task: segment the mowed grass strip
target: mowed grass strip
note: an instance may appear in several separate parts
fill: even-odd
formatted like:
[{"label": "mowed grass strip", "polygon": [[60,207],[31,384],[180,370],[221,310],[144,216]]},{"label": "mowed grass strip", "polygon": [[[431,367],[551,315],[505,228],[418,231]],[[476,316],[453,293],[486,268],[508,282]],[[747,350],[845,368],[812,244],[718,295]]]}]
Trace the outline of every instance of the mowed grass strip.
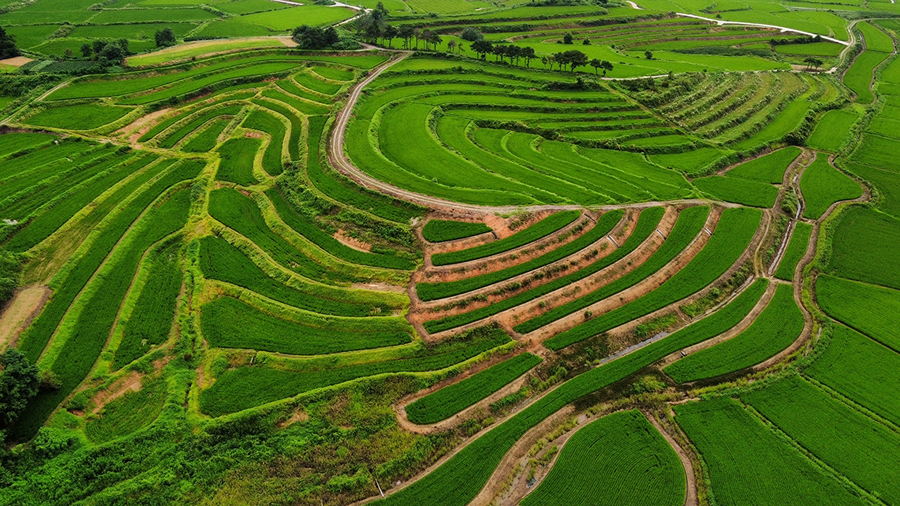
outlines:
[{"label": "mowed grass strip", "polygon": [[900,460],[900,434],[836,399],[797,376],[793,376],[742,396],[743,400],[805,448],[828,465],[869,492],[875,494],[888,504],[897,504],[900,499],[900,483],[897,479],[894,464]]},{"label": "mowed grass strip", "polygon": [[808,247],[812,229],[812,225],[802,222],[797,222],[786,250],[778,267],[775,273],[775,277],[787,281],[793,280],[795,268],[806,252]]},{"label": "mowed grass strip", "polygon": [[792,504],[805,505],[861,505],[866,503],[851,493],[840,483],[811,462],[804,455],[774,434],[761,422],[748,413],[735,401],[729,398],[720,398],[712,400],[675,406],[676,420],[703,457],[717,502],[724,504],[776,504],[789,497]]},{"label": "mowed grass strip", "polygon": [[800,186],[806,206],[804,216],[811,219],[818,219],[825,213],[830,205],[838,201],[855,199],[861,196],[863,191],[859,183],[836,169],[829,163],[827,154],[819,153],[814,161],[804,172],[800,182]]},{"label": "mowed grass strip", "polygon": [[529,353],[523,353],[469,377],[427,395],[406,406],[405,410],[408,418],[411,422],[419,424],[430,424],[445,420],[493,394],[540,363],[542,359]]},{"label": "mowed grass strip", "polygon": [[616,210],[605,213],[589,231],[571,242],[534,259],[515,266],[491,273],[455,281],[440,283],[420,283],[416,285],[417,294],[421,300],[428,301],[465,293],[480,288],[532,271],[576,253],[605,237],[615,226],[624,214],[623,210]]},{"label": "mowed grass strip", "polygon": [[428,221],[422,230],[423,236],[427,241],[437,243],[465,238],[493,231],[490,227],[483,223],[475,223],[445,220],[438,220],[434,219]]},{"label": "mowed grass strip", "polygon": [[408,357],[390,360],[373,361],[351,365],[335,365],[331,359],[321,364],[314,364],[302,370],[290,370],[262,365],[229,369],[216,379],[215,384],[200,393],[200,410],[214,417],[239,411],[320,388],[327,387],[362,378],[384,374],[441,370],[472,358],[510,342],[510,337],[500,328],[481,328],[442,341],[431,346],[423,346],[412,351]]},{"label": "mowed grass strip", "polygon": [[686,479],[683,468],[677,454],[655,427],[637,409],[610,414],[579,429],[565,445],[551,471],[538,487],[521,502],[522,506],[588,506],[597,504],[597,498],[601,496],[606,504],[645,506],[679,506],[683,504],[686,491]]},{"label": "mowed grass strip", "polygon": [[803,315],[793,298],[793,286],[786,284],[782,284],[777,287],[775,295],[757,319],[745,330],[735,337],[709,348],[694,353],[665,368],[664,372],[677,382],[683,383],[712,378],[750,367],[773,356],[791,344],[802,332],[804,325]]},{"label": "mowed grass strip", "polygon": [[404,319],[397,318],[378,319],[374,318],[352,319],[331,317],[327,318],[309,314],[292,314],[288,319],[269,314],[231,297],[223,297],[202,306],[201,325],[204,336],[213,347],[250,349],[298,355],[318,355],[399,345],[411,342],[410,328]]},{"label": "mowed grass strip", "polygon": [[519,232],[500,240],[460,251],[432,255],[431,260],[433,265],[437,266],[450,265],[475,260],[505,252],[525,245],[545,237],[557,231],[570,224],[580,216],[581,212],[577,210],[559,212],[549,216]]},{"label": "mowed grass strip", "polygon": [[461,314],[430,321],[424,323],[425,329],[432,333],[447,330],[479,320],[517,306],[569,285],[603,269],[619,260],[635,249],[642,243],[654,232],[664,213],[664,209],[661,206],[642,210],[635,229],[622,246],[608,255],[568,275],[514,296],[491,304],[485,307]]},{"label": "mowed grass strip", "polygon": [[557,307],[539,316],[514,326],[514,330],[521,333],[528,333],[587,307],[635,285],[665,266],[690,245],[703,229],[711,208],[704,206],[696,206],[684,210],[679,214],[677,222],[665,241],[647,260],[630,272],[619,278],[577,299]]},{"label": "mowed grass strip", "polygon": [[698,291],[712,282],[726,272],[740,257],[749,245],[759,226],[762,215],[760,211],[747,208],[731,208],[723,211],[715,231],[703,249],[681,270],[651,293],[555,336],[544,342],[546,346],[556,351],[574,343],[609,330],[680,300]]}]

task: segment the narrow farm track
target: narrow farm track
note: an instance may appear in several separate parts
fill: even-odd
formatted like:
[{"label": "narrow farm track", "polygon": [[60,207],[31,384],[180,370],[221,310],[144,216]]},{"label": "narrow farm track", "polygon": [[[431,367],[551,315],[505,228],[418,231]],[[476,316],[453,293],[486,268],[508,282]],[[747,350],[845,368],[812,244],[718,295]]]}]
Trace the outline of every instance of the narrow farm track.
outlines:
[{"label": "narrow farm track", "polygon": [[656,428],[677,454],[684,469],[686,480],[686,493],[684,506],[698,506],[699,504],[695,470],[692,462],[689,456],[682,446],[666,431],[652,414],[643,411],[644,415],[652,425]]}]

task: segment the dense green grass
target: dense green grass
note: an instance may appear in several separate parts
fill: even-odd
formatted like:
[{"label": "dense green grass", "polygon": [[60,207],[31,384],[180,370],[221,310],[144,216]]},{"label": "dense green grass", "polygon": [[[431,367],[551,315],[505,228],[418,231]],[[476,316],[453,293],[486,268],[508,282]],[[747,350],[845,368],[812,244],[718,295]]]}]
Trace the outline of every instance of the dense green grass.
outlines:
[{"label": "dense green grass", "polygon": [[199,133],[182,146],[182,151],[196,153],[206,153],[212,151],[217,145],[219,136],[230,123],[227,118],[222,120],[215,120],[211,122]]},{"label": "dense green grass", "polygon": [[816,283],[816,298],[821,308],[832,317],[895,350],[900,352],[900,337],[897,333],[894,317],[900,310],[900,292],[886,288],[852,281],[822,274],[818,277]]},{"label": "dense green grass", "polygon": [[866,46],[866,51],[871,51],[891,54],[894,50],[894,45],[889,36],[868,22],[861,22],[855,26],[862,32]]},{"label": "dense green grass", "polygon": [[760,223],[761,212],[747,208],[733,208],[723,211],[715,231],[703,249],[681,270],[652,292],[640,298],[579,325],[546,341],[545,346],[557,350],[608,330],[682,299],[698,291],[712,282],[727,271],[738,259],[748,246]]},{"label": "dense green grass", "polygon": [[742,396],[744,400],[793,439],[825,463],[869,492],[875,494],[888,504],[896,504],[900,498],[900,483],[895,478],[893,463],[900,461],[900,435],[890,428],[869,418],[857,410],[839,401],[797,376],[793,376]]},{"label": "dense green grass", "polygon": [[714,346],[694,353],[665,368],[664,371],[677,382],[684,383],[725,375],[757,364],[773,356],[791,344],[802,332],[804,325],[803,315],[793,298],[793,286],[782,284],[777,287],[775,295],[757,319],[745,330],[738,335]]},{"label": "dense green grass", "polygon": [[432,254],[431,260],[433,265],[438,266],[448,265],[471,261],[505,252],[538,240],[556,232],[574,221],[581,215],[580,211],[565,211],[556,213],[506,238],[468,249],[447,253]]},{"label": "dense green grass", "polygon": [[210,192],[209,215],[249,239],[276,261],[309,279],[324,282],[346,281],[348,276],[329,270],[304,254],[282,237],[276,234],[268,227],[259,208],[253,200],[230,188],[224,188]]},{"label": "dense green grass", "polygon": [[765,183],[774,184],[781,184],[787,167],[800,155],[801,149],[793,146],[789,146],[772,153],[762,156],[741,164],[728,171],[726,175],[733,177]]},{"label": "dense green grass", "polygon": [[900,263],[900,220],[872,209],[861,207],[854,207],[843,212],[840,221],[834,230],[831,256],[826,270],[837,276],[900,289],[900,269],[895,269]]},{"label": "dense green grass", "polygon": [[320,314],[342,316],[369,316],[391,309],[383,304],[367,303],[347,291],[314,284],[301,284],[294,287],[272,278],[254,263],[242,252],[223,239],[211,236],[200,239],[200,267],[204,277],[234,284],[288,305]]},{"label": "dense green grass", "polygon": [[562,305],[532,319],[519,324],[514,327],[517,332],[528,333],[576,312],[634,286],[651,275],[664,267],[689,246],[702,231],[709,215],[710,208],[705,206],[694,206],[681,212],[675,225],[665,241],[647,260],[630,272],[592,292],[587,293],[575,300]]},{"label": "dense green grass", "polygon": [[444,220],[429,220],[422,230],[423,237],[430,242],[441,242],[459,239],[490,232],[492,229],[483,223],[474,223]]},{"label": "dense green grass", "polygon": [[862,189],[858,183],[833,167],[829,163],[827,154],[820,153],[812,164],[806,168],[800,182],[800,186],[806,206],[803,216],[813,219],[817,219],[821,217],[831,204],[839,201],[855,199],[862,195]]},{"label": "dense green grass", "polygon": [[775,277],[787,281],[793,280],[795,269],[798,263],[807,251],[812,230],[812,225],[798,221],[786,250],[775,273]]},{"label": "dense green grass", "polygon": [[95,443],[104,443],[125,436],[150,425],[156,420],[162,410],[166,397],[166,381],[158,378],[144,382],[139,391],[135,392],[130,391],[107,404],[100,412],[99,416],[88,421],[85,427],[85,432],[90,440]]},{"label": "dense green grass", "polygon": [[262,142],[255,138],[242,137],[230,139],[221,145],[218,150],[221,160],[215,179],[222,181],[229,181],[244,186],[249,186],[259,183],[253,174],[253,169],[257,152],[260,150]]},{"label": "dense green grass", "polygon": [[299,355],[316,355],[391,346],[411,342],[409,325],[402,319],[377,319],[373,318],[351,319],[326,318],[305,314],[292,315],[287,319],[265,313],[236,299],[224,297],[203,305],[201,323],[204,336],[213,347],[251,349]]},{"label": "dense green grass", "polygon": [[693,182],[696,187],[705,193],[716,199],[740,204],[753,207],[768,208],[773,207],[779,190],[770,184],[747,180],[735,177],[711,176],[703,178],[695,179]]},{"label": "dense green grass", "polygon": [[295,206],[289,203],[277,189],[273,188],[265,192],[273,204],[277,213],[288,226],[311,241],[324,250],[338,258],[351,263],[392,269],[411,270],[416,267],[415,262],[406,259],[384,254],[371,253],[357,250],[345,245],[318,227],[313,217],[303,213]]},{"label": "dense green grass", "polygon": [[64,106],[45,109],[30,117],[25,121],[29,124],[39,126],[75,130],[90,130],[113,122],[131,112],[132,108],[116,107],[110,107],[92,104],[80,104],[78,105]]},{"label": "dense green grass", "polygon": [[[185,137],[214,118],[221,116],[227,116],[236,114],[241,110],[243,106],[239,104],[234,104],[201,112],[195,115],[194,119],[186,123],[182,126],[168,135],[158,143],[161,148],[172,148]],[[153,137],[177,121],[181,119],[180,115],[160,123],[139,139],[143,141]]]},{"label": "dense green grass", "polygon": [[846,490],[843,485],[814,465],[801,453],[776,436],[761,422],[742,409],[738,403],[728,398],[720,398],[714,400],[675,405],[676,420],[702,456],[717,502],[724,504],[769,504],[778,503],[788,496],[793,504],[826,505],[860,505],[865,503]]},{"label": "dense green grass", "polygon": [[875,413],[896,424],[900,424],[900,398],[890,386],[900,383],[900,354],[847,327],[836,325],[831,341],[825,350],[805,372],[809,376],[835,390]]},{"label": "dense green grass", "polygon": [[496,392],[540,363],[542,359],[529,353],[523,353],[471,376],[427,395],[406,406],[405,410],[408,418],[411,422],[419,424],[430,424],[445,420]]},{"label": "dense green grass", "polygon": [[838,151],[843,144],[849,133],[851,128],[860,117],[856,112],[845,109],[839,109],[826,112],[820,119],[812,133],[806,141],[807,146],[817,149],[834,152]]},{"label": "dense green grass", "polygon": [[150,263],[148,278],[136,301],[132,312],[124,324],[125,328],[121,342],[116,350],[112,366],[117,369],[146,354],[152,346],[159,345],[166,341],[174,320],[176,300],[182,288],[182,273],[179,263],[179,250],[182,243],[174,240],[170,245],[149,253],[146,261]]},{"label": "dense green grass", "polygon": [[874,96],[870,88],[872,82],[874,69],[885,60],[888,55],[884,53],[876,52],[867,50],[858,55],[851,67],[847,70],[843,77],[844,84],[857,94],[856,103],[869,104],[873,102]]},{"label": "dense green grass", "polygon": [[607,235],[620,220],[624,213],[620,210],[606,212],[589,231],[567,244],[529,261],[501,270],[486,274],[449,282],[437,283],[417,283],[416,288],[417,294],[421,300],[426,301],[453,296],[487,286],[540,268],[583,250]]},{"label": "dense green grass", "polygon": [[636,249],[648,236],[654,232],[664,213],[664,209],[661,206],[642,210],[635,229],[622,246],[604,257],[572,273],[509,298],[495,302],[488,306],[465,313],[425,322],[424,327],[430,332],[438,332],[476,321],[535,299],[593,274],[614,263]]},{"label": "dense green grass", "polygon": [[608,415],[581,428],[565,445],[556,463],[542,483],[521,502],[523,506],[541,505],[584,506],[597,504],[600,496],[605,504],[630,505],[679,506],[683,504],[686,488],[684,470],[676,453],[664,438],[639,411],[633,410]]},{"label": "dense green grass", "polygon": [[142,256],[151,245],[184,226],[190,206],[190,193],[183,190],[175,193],[158,206],[142,217],[137,227],[130,231],[130,240],[119,246],[90,286],[88,293],[83,293],[81,311],[70,322],[68,336],[49,367],[60,381],[62,388],[44,392],[31,400],[25,413],[16,428],[16,436],[32,436],[53,411],[78,385],[90,371],[104,347],[121,305]]},{"label": "dense green grass", "polygon": [[287,134],[285,125],[275,117],[262,111],[255,110],[246,118],[242,125],[245,128],[257,130],[269,134],[271,139],[263,156],[262,163],[264,169],[269,175],[274,176],[281,174],[283,170],[282,157],[282,148],[286,134]]},{"label": "dense green grass", "polygon": [[217,379],[213,386],[200,393],[200,406],[202,411],[212,416],[217,416],[238,411],[313,390],[338,384],[360,378],[384,374],[404,372],[419,372],[443,369],[472,358],[482,353],[510,342],[509,336],[500,328],[477,330],[443,341],[432,346],[419,348],[408,357],[392,360],[369,362],[354,365],[336,366],[330,362],[319,365],[312,365],[308,369],[297,371],[262,366],[244,367],[228,370]]},{"label": "dense green grass", "polygon": [[463,448],[437,469],[404,489],[378,503],[392,505],[440,504],[448,506],[463,506],[471,501],[483,487],[504,455],[524,433],[569,403],[633,374],[650,364],[678,350],[709,338],[734,325],[750,310],[761,292],[756,287],[765,288],[765,280],[756,282],[752,291],[747,292],[717,313],[721,318],[714,316],[702,320],[632,353],[576,376]]}]

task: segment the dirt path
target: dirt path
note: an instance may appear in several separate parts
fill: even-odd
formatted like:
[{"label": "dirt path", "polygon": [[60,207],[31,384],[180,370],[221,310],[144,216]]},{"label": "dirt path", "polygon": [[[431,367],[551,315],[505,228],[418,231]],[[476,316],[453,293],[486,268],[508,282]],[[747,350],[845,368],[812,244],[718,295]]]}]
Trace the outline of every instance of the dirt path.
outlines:
[{"label": "dirt path", "polygon": [[[676,13],[677,16],[685,17],[707,21],[708,22],[715,23],[720,26],[727,25],[751,26],[756,27],[776,29],[782,32],[789,32],[796,33],[812,37],[819,34],[816,34],[795,29],[775,25],[755,23],[728,21],[704,17],[696,15],[684,13]],[[827,36],[819,35],[821,39],[847,46],[851,46],[851,43],[843,41]]]},{"label": "dirt path", "polygon": [[0,351],[8,345],[11,347],[16,346],[19,334],[28,326],[41,310],[52,292],[47,285],[41,285],[21,288],[16,291],[12,299],[8,302],[0,315]]},{"label": "dirt path", "polygon": [[683,467],[687,481],[686,494],[684,506],[698,506],[699,504],[695,471],[689,455],[671,436],[659,423],[653,415],[646,412],[642,412],[648,420],[659,432],[676,452]]}]

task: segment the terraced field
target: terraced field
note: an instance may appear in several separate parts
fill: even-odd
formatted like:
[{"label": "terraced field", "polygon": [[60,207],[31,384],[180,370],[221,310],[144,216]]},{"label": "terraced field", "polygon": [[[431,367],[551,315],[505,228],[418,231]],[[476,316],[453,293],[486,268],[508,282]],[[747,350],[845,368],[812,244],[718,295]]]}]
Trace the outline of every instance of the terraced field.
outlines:
[{"label": "terraced field", "polygon": [[[900,71],[895,48],[899,27],[865,4],[843,18],[810,1],[781,6],[668,3],[558,5],[554,2],[366,0],[359,22],[337,25],[354,13],[348,7],[237,0],[201,4],[154,0],[119,6],[39,0],[5,7],[0,17],[22,46],[44,54],[138,25],[145,46],[159,27],[171,24],[177,40],[223,37],[221,41],[171,47],[98,72],[85,60],[39,61],[0,79],[0,384],[15,386],[0,392],[0,504],[152,503],[381,504],[777,504],[895,504],[900,496],[891,466],[900,454],[897,399],[900,221],[899,151]],[[259,37],[284,33],[302,23],[292,42]],[[773,22],[782,16],[786,25],[732,24],[728,20]]]}]

